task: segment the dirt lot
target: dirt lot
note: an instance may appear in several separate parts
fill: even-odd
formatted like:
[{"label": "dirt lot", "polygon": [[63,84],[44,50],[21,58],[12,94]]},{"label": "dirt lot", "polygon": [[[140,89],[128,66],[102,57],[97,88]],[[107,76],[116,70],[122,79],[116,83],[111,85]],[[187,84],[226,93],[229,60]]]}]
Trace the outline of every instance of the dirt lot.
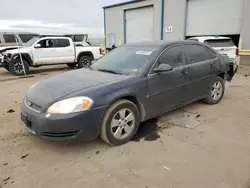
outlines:
[{"label": "dirt lot", "polygon": [[[36,69],[32,71],[34,77],[20,79],[14,78],[4,70],[0,70],[0,187],[30,188],[49,187],[58,188],[79,187],[94,188],[101,187],[105,188],[116,187],[123,188],[127,187],[146,188],[160,187],[165,188],[239,188],[247,185],[250,174],[250,76],[243,76],[250,73],[250,69],[243,66],[232,82],[227,84],[225,96],[221,103],[215,106],[210,106],[199,102],[163,116],[157,122],[153,120],[147,122],[142,125],[138,134],[134,140],[125,145],[117,147],[112,147],[99,140],[87,143],[68,144],[45,142],[27,133],[20,121],[20,115],[19,104],[29,87],[40,80],[65,71],[65,66],[59,66],[51,68]],[[6,112],[11,109],[16,112],[10,113]]]}]

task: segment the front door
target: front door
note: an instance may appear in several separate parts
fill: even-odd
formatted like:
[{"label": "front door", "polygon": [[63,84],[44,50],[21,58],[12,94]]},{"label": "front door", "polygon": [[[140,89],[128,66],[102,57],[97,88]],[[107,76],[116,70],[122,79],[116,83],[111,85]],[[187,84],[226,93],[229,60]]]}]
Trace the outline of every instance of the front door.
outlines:
[{"label": "front door", "polygon": [[[152,113],[151,116],[155,116],[170,110],[181,105],[186,102],[188,96],[190,91],[189,92],[188,83],[189,85],[188,66],[185,62],[185,56],[183,52],[183,49],[181,45],[176,45],[178,46],[173,46],[166,49],[160,57],[158,62],[163,62],[172,66],[174,70],[170,71],[161,73],[154,73],[152,70],[148,77],[148,88],[149,94],[148,92],[149,107]],[[157,62],[153,69],[159,66]]]},{"label": "front door", "polygon": [[40,45],[40,47],[34,47],[33,52],[33,56],[35,66],[36,65],[53,64],[56,56],[56,51],[54,47],[53,40],[51,39],[44,39],[36,43]]}]

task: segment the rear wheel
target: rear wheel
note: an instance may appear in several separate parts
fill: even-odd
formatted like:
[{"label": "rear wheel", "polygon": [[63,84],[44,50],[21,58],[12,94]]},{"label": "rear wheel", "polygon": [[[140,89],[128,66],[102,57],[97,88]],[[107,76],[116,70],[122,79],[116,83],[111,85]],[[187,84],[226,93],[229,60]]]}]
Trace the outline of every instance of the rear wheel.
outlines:
[{"label": "rear wheel", "polygon": [[88,68],[91,64],[92,58],[91,58],[88,56],[83,56],[79,58],[78,65],[80,68]]},{"label": "rear wheel", "polygon": [[[27,61],[25,60],[23,60],[23,66],[21,60],[19,59],[14,59],[16,60],[12,60],[12,62],[10,62],[9,66],[9,70],[13,75],[17,76],[21,76],[25,74],[26,73],[27,75],[29,72],[29,65]],[[24,65],[24,70],[23,68]],[[25,68],[25,72],[24,71]]]},{"label": "rear wheel", "polygon": [[101,132],[100,137],[106,142],[111,145],[119,145],[124,144],[131,140],[133,138],[137,131],[140,123],[140,114],[138,109],[136,105],[130,101],[126,100],[119,100],[110,106],[106,113],[102,122],[101,128]]},{"label": "rear wheel", "polygon": [[76,63],[68,63],[67,66],[73,68],[78,64]]},{"label": "rear wheel", "polygon": [[225,87],[225,82],[221,77],[217,76],[212,83],[210,87],[208,95],[206,99],[204,99],[204,103],[205,102],[208,104],[216,104],[220,102],[224,95]]}]

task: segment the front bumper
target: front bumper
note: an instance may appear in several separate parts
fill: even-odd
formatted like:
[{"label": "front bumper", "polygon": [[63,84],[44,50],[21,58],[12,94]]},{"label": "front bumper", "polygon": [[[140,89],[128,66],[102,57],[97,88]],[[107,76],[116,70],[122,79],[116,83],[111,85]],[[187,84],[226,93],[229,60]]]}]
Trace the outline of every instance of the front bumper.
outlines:
[{"label": "front bumper", "polygon": [[10,59],[5,56],[4,56],[0,54],[0,67],[4,67],[4,68],[9,66]]},{"label": "front bumper", "polygon": [[48,115],[47,113],[40,113],[34,110],[29,107],[22,101],[21,108],[21,118],[24,124],[26,129],[31,133],[43,139],[47,140],[68,141],[88,141],[96,139],[99,135],[101,122],[106,109],[106,107],[99,108],[81,112],[69,114],[52,114]]}]

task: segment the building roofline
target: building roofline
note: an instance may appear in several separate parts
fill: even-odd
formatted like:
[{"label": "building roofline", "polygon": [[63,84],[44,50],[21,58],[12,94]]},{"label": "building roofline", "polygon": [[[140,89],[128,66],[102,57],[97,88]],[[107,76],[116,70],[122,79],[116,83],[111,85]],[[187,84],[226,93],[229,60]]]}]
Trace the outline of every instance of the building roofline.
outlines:
[{"label": "building roofline", "polygon": [[128,1],[120,3],[110,5],[102,7],[104,9],[110,8],[123,5],[134,3],[141,1],[144,1],[142,0],[132,0]]}]

